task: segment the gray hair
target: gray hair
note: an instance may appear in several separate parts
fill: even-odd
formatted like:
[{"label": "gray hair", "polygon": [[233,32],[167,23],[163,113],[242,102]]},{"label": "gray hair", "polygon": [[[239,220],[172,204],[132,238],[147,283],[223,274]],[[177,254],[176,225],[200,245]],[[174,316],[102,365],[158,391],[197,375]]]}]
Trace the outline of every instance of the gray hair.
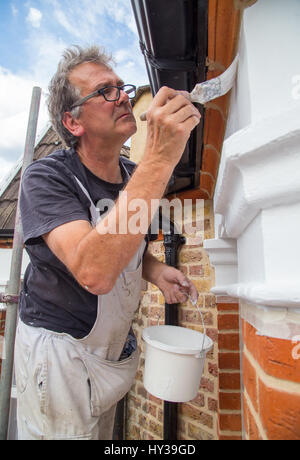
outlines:
[{"label": "gray hair", "polygon": [[112,67],[108,64],[113,62],[112,56],[105,53],[105,50],[95,45],[84,48],[76,45],[69,48],[64,51],[62,58],[58,65],[57,71],[51,80],[49,86],[49,93],[47,103],[51,122],[53,127],[65,143],[70,147],[75,147],[79,139],[69,132],[63,125],[62,120],[65,112],[69,110],[74,118],[78,118],[82,109],[80,106],[70,110],[72,106],[80,97],[80,90],[72,85],[69,80],[70,72],[77,66],[86,62],[93,62],[103,65],[112,70]]}]

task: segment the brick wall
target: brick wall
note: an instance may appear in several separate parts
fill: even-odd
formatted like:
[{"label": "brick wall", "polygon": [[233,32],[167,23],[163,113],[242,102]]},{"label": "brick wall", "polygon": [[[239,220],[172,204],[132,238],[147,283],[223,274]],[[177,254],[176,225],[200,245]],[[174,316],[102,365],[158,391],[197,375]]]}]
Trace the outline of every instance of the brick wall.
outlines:
[{"label": "brick wall", "polygon": [[[212,351],[208,353],[198,394],[193,401],[178,404],[178,431],[177,438],[181,440],[202,440],[218,439],[218,393],[219,389],[218,376],[218,318],[215,298],[210,292],[214,276],[206,253],[201,243],[197,246],[189,244],[189,234],[187,238],[187,244],[182,247],[179,254],[179,268],[196,284],[199,294],[199,306],[203,315],[207,334],[215,342]],[[134,328],[142,351],[136,381],[127,397],[126,432],[126,439],[163,439],[163,402],[149,394],[145,389],[143,385],[144,344],[141,338],[142,329],[151,325],[156,325],[159,317],[159,323],[164,324],[164,297],[157,288],[149,283],[143,294],[140,308],[135,321]],[[179,325],[202,332],[202,324],[197,309],[191,307],[189,303],[179,305]],[[212,201],[205,201],[203,229],[205,238],[213,238],[213,226]],[[164,261],[164,249],[162,241],[158,241],[151,244],[151,251],[160,260]]]},{"label": "brick wall", "polygon": [[239,338],[240,334],[239,319],[239,306],[236,300],[226,297],[218,297],[217,301],[218,317],[218,356],[219,378],[219,391],[218,434],[220,440],[238,440],[242,439],[241,393],[240,354],[240,342]]},{"label": "brick wall", "polygon": [[274,338],[258,335],[256,329],[247,322],[243,320],[243,366],[244,388],[243,396],[244,414],[245,438],[252,440],[266,439],[271,440],[300,440],[300,346],[293,341]]}]

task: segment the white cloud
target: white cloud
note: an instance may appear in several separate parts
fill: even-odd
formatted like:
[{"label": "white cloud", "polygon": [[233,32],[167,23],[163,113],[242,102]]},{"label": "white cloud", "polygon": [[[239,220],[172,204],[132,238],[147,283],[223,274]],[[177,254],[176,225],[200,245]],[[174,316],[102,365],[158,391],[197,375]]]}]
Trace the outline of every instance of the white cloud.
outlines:
[{"label": "white cloud", "polygon": [[15,17],[17,16],[19,11],[18,10],[12,2],[11,6],[11,10],[14,17]]},{"label": "white cloud", "polygon": [[50,79],[56,70],[57,65],[61,57],[63,51],[68,45],[63,39],[50,33],[44,29],[36,30],[32,29],[31,32],[26,40],[26,45],[30,51],[30,61],[28,62],[29,68],[25,70],[24,75],[26,77],[31,74],[31,78],[38,81],[40,86],[47,88]]},{"label": "white cloud", "polygon": [[[42,87],[43,92],[47,92],[49,81],[55,71],[63,50],[72,44],[80,44],[97,43],[113,53],[117,64],[116,71],[127,83],[132,83],[138,86],[146,84],[147,80],[143,56],[140,53],[136,31],[129,0],[116,0],[112,2],[108,0],[47,0],[45,8],[30,8],[27,2],[28,14],[25,21],[32,26],[26,29],[27,34],[22,37],[25,48],[28,66],[16,74],[0,66],[0,124],[1,128],[0,145],[0,179],[23,153],[27,127],[32,88],[36,85]],[[48,116],[43,96],[41,103],[37,134],[43,129],[48,120]],[[20,14],[16,7],[17,2],[13,1],[9,4],[14,15]],[[42,19],[48,19],[43,21],[43,27],[40,27]]]},{"label": "white cloud", "polygon": [[57,20],[62,27],[68,32],[77,36],[81,36],[81,32],[82,31],[78,30],[72,26],[67,18],[66,14],[60,9],[56,8],[54,11],[54,15]]},{"label": "white cloud", "polygon": [[9,172],[15,164],[14,162],[10,162],[5,160],[6,159],[1,159],[0,177],[0,186],[3,179],[7,176]]},{"label": "white cloud", "polygon": [[[24,149],[28,120],[32,92],[33,86],[37,86],[37,82],[25,77],[15,75],[7,70],[0,67],[0,98],[1,102],[0,109],[0,124],[1,128],[0,145],[1,170],[0,174],[2,177],[4,172],[22,155]],[[47,115],[43,98],[41,104],[38,127],[38,133],[47,122]]]},{"label": "white cloud", "polygon": [[26,18],[26,21],[31,24],[31,26],[35,28],[39,28],[40,26],[41,20],[43,15],[42,15],[41,11],[35,8],[30,8],[29,12]]},{"label": "white cloud", "polygon": [[129,50],[127,49],[121,49],[114,53],[115,62],[116,61],[118,63],[124,62],[125,60],[129,59],[131,54]]}]

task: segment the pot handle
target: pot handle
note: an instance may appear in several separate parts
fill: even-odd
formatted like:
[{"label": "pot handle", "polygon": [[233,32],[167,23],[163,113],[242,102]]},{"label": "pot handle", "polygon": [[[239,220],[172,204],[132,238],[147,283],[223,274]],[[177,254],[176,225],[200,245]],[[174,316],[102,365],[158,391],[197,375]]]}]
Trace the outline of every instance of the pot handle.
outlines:
[{"label": "pot handle", "polygon": [[192,306],[196,306],[197,309],[200,315],[201,321],[202,321],[203,331],[203,338],[201,350],[195,357],[199,358],[202,357],[202,353],[204,348],[204,343],[206,335],[206,330],[204,322],[204,319],[201,311],[198,305],[198,301],[194,301],[192,300],[190,294],[189,296],[189,300],[192,305]]}]

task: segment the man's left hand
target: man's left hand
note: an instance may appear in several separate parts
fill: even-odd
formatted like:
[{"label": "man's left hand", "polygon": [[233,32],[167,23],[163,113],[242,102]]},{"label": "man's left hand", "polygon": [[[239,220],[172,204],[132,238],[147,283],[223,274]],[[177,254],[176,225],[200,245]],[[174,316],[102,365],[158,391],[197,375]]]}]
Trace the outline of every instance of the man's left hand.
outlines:
[{"label": "man's left hand", "polygon": [[189,297],[194,305],[197,303],[198,293],[196,288],[194,284],[179,270],[175,268],[166,265],[159,275],[156,282],[157,287],[161,290],[168,304],[183,303],[187,301]]}]

